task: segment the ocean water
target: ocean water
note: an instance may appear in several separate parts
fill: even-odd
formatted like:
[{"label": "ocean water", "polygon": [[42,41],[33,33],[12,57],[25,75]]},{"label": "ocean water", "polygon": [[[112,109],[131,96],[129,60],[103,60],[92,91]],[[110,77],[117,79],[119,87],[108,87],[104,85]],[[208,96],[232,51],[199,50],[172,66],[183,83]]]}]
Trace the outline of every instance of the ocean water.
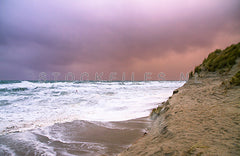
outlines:
[{"label": "ocean water", "polygon": [[[131,125],[130,120],[137,119],[148,116],[151,110],[172,95],[173,90],[182,86],[186,82],[180,81],[158,81],[136,82],[46,82],[20,81],[0,81],[0,155],[89,155],[118,153],[112,149],[118,149],[119,141],[126,134],[130,137],[135,135],[136,130],[141,122],[136,121]],[[128,142],[121,141],[121,146],[131,144]],[[105,134],[111,136],[107,141]]]}]

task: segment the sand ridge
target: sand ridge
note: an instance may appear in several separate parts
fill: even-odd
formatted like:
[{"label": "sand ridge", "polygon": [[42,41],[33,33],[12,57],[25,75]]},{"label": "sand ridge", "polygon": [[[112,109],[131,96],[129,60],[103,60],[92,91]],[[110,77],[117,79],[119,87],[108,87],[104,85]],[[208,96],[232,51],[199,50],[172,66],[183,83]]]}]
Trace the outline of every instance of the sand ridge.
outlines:
[{"label": "sand ridge", "polygon": [[[181,155],[221,155],[225,156],[232,155],[240,155],[240,86],[232,87],[228,89],[222,83],[224,79],[229,79],[230,75],[220,76],[216,73],[209,73],[201,78],[192,78],[182,87],[178,89],[178,93],[174,94],[168,101],[164,103],[164,107],[160,114],[152,124],[153,124],[149,133],[140,139],[134,144],[119,155],[120,156],[132,156],[136,155],[140,156],[153,155],[162,155],[166,156]],[[239,62],[234,68],[235,71],[239,70]]]}]

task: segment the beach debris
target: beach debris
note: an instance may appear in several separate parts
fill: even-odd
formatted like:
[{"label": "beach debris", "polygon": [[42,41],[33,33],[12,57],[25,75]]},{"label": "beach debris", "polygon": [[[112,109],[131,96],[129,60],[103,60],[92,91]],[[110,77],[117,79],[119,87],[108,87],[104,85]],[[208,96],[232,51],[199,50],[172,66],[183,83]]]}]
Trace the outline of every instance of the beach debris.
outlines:
[{"label": "beach debris", "polygon": [[176,90],[173,91],[173,94],[175,94],[179,92],[177,88]]}]

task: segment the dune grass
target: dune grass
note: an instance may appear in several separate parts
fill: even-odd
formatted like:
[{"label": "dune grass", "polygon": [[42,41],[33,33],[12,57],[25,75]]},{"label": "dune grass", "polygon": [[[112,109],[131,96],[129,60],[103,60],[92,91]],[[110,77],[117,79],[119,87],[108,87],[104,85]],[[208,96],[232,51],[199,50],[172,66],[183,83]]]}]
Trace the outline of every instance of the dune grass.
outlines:
[{"label": "dune grass", "polygon": [[204,59],[203,63],[200,65],[195,67],[194,72],[199,74],[203,69],[203,71],[214,72],[218,72],[221,74],[225,72],[227,72],[231,70],[232,66],[236,63],[236,60],[239,56],[240,58],[240,43],[236,44],[234,44],[230,46],[223,50],[217,49],[214,52],[210,53],[206,59]]},{"label": "dune grass", "polygon": [[230,81],[230,84],[236,86],[240,86],[240,71],[238,71],[232,78]]},{"label": "dune grass", "polygon": [[150,116],[157,115],[157,116],[160,115],[161,109],[162,111],[163,106],[158,106],[158,107],[153,109],[150,115]]}]

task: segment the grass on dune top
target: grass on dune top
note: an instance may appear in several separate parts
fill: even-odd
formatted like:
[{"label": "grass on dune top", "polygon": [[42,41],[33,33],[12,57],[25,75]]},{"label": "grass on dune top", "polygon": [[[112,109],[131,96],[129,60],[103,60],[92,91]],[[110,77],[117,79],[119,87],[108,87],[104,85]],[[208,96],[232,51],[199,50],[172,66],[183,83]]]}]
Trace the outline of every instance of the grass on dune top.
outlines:
[{"label": "grass on dune top", "polygon": [[[207,58],[205,58],[202,64],[198,66],[195,67],[194,72],[191,72],[189,76],[190,78],[194,76],[192,75],[196,73],[198,74],[202,71],[213,72],[217,72],[221,74],[223,74],[229,72],[231,69],[236,63],[237,58],[240,57],[240,43],[236,44],[234,44],[230,46],[223,50],[217,49],[213,52],[209,54]],[[240,71],[238,71],[232,78],[229,82],[233,85],[240,85]]]},{"label": "grass on dune top", "polygon": [[196,67],[195,68],[194,72],[197,73],[201,72],[201,70],[206,70],[210,72],[214,72],[217,71],[220,73],[222,73],[230,70],[235,63],[237,58],[240,57],[240,43],[236,44],[234,44],[230,46],[223,50],[218,49],[208,55],[209,56],[205,59],[204,60],[202,64]]}]

